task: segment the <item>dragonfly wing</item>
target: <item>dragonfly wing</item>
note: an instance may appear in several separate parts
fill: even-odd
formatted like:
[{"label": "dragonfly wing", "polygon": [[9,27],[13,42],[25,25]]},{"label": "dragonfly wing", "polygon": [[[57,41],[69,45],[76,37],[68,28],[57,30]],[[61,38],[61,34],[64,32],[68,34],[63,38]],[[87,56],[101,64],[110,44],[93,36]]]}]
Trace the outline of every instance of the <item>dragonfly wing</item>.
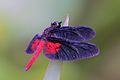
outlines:
[{"label": "dragonfly wing", "polygon": [[51,37],[52,36],[59,38],[63,38],[70,41],[83,41],[84,39],[79,33],[75,31],[76,30],[72,28],[74,27],[70,27],[66,26],[68,27],[55,28],[49,32],[49,36]]},{"label": "dragonfly wing", "polygon": [[30,42],[26,50],[27,55],[28,54],[30,54],[34,53],[37,48],[39,43],[40,43],[41,35],[40,34],[36,34]]},{"label": "dragonfly wing", "polygon": [[75,31],[79,33],[85,40],[89,40],[95,37],[96,36],[96,32],[91,28],[86,26],[77,26],[79,27],[74,27]]},{"label": "dragonfly wing", "polygon": [[[54,38],[54,42],[50,41],[49,40],[47,44],[46,42],[46,45],[44,49],[45,56],[50,59],[53,60],[59,60],[66,61],[75,60],[79,60],[89,58],[95,56],[97,56],[99,53],[99,49],[95,46],[97,45],[90,43],[86,42],[82,42],[76,43],[78,42],[72,43],[68,43],[70,42],[63,40],[62,43],[60,39],[56,40],[58,39],[55,40]],[[57,48],[53,47],[53,45],[54,47],[56,43],[58,46]],[[54,44],[50,44],[49,43],[52,43]],[[49,44],[49,45],[48,47],[48,43]]]},{"label": "dragonfly wing", "polygon": [[53,35],[58,38],[62,38],[66,39],[70,41],[78,41],[78,42],[91,39],[96,36],[94,35],[96,34],[94,30],[89,27],[83,26],[74,27],[66,26],[67,27],[56,28],[50,31],[49,34],[50,36],[54,36]]}]

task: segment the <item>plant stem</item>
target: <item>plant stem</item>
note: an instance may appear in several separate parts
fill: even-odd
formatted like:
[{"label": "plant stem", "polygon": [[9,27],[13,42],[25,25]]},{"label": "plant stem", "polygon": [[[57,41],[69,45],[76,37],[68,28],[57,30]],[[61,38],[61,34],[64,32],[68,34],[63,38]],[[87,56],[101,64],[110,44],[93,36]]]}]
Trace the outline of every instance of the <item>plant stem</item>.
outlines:
[{"label": "plant stem", "polygon": [[45,76],[43,80],[60,80],[60,73],[62,69],[62,63],[64,62],[60,61],[51,61],[48,66]]}]

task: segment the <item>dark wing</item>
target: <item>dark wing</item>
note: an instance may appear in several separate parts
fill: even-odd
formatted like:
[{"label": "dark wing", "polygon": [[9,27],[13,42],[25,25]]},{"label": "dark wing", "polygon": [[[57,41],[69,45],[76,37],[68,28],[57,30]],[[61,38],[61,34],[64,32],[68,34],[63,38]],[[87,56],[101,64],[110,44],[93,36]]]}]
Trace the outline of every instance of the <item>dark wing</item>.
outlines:
[{"label": "dark wing", "polygon": [[85,40],[89,40],[95,37],[96,36],[96,32],[91,28],[87,26],[77,26],[79,27],[74,27],[75,31],[79,33],[81,36],[82,34],[82,36]]},{"label": "dark wing", "polygon": [[36,34],[30,42],[26,50],[26,53],[30,54],[34,53],[37,48],[41,38],[41,35],[40,34]]},{"label": "dark wing", "polygon": [[80,26],[76,27],[64,26],[66,27],[56,28],[54,29],[49,32],[49,36],[53,36],[53,35],[57,38],[62,38],[66,39],[70,41],[80,41],[89,40],[93,38],[93,36],[94,38],[96,34],[94,30],[89,27],[84,26]]},{"label": "dark wing", "polygon": [[[48,42],[51,42],[55,44],[57,43],[58,44],[59,42],[59,49],[58,47],[56,51],[54,50],[50,52],[50,51],[48,53],[49,48],[50,50],[52,49],[53,45],[50,46],[52,46],[50,49],[48,46],[45,47],[44,52],[45,56],[50,59],[53,60],[59,60],[66,61],[75,60],[79,60],[89,58],[95,56],[97,56],[99,54],[99,50],[96,46],[95,44],[90,43],[86,42],[82,42],[76,43],[77,42],[73,43],[69,43],[69,42],[65,40],[55,39],[57,38],[52,38],[52,40],[49,39]],[[45,44],[47,45],[47,43]],[[53,53],[54,52],[56,53]]]}]

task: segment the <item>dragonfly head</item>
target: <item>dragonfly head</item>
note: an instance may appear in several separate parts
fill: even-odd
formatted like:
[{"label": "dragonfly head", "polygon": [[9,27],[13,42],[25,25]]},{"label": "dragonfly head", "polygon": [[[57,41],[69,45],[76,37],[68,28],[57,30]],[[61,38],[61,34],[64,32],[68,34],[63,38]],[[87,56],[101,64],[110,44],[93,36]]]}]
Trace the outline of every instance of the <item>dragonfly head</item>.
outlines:
[{"label": "dragonfly head", "polygon": [[51,27],[58,28],[62,27],[61,26],[61,23],[63,22],[54,21],[56,22],[51,23]]}]

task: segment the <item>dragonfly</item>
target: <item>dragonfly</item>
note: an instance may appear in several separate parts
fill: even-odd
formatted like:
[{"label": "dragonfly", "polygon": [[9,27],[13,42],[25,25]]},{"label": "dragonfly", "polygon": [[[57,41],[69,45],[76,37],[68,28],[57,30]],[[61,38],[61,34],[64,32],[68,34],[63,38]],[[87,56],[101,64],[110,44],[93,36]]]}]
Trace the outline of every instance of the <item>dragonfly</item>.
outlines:
[{"label": "dragonfly", "polygon": [[99,53],[99,49],[95,44],[88,42],[85,41],[93,39],[96,35],[96,32],[91,27],[87,26],[61,26],[61,22],[56,21],[51,23],[50,27],[46,28],[42,34],[36,34],[30,42],[26,50],[26,53],[29,54],[34,54],[27,65],[26,64],[25,71],[28,71],[37,58],[43,49],[43,53],[46,57],[47,58],[51,60],[68,61],[73,61],[85,59],[93,57],[98,55]]}]

